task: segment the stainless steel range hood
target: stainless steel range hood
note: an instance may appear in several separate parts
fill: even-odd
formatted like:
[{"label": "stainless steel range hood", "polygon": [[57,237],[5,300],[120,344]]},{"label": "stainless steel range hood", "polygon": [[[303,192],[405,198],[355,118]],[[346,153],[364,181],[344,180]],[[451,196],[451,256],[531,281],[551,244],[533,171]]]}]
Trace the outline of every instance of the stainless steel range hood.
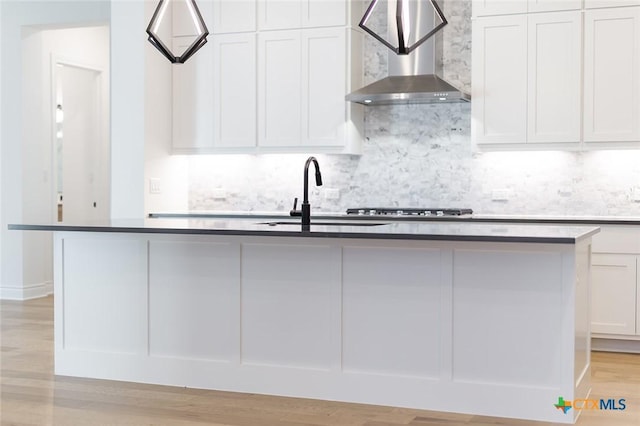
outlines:
[{"label": "stainless steel range hood", "polygon": [[[431,103],[470,102],[470,95],[459,90],[436,75],[435,70],[436,58],[442,58],[442,43],[435,43],[436,37],[442,37],[442,30],[437,35],[429,39],[408,55],[398,55],[388,49],[388,62],[389,76],[359,89],[347,95],[345,100],[369,106],[379,105]],[[415,15],[421,18],[413,23],[413,28],[421,28],[423,33],[429,32],[434,26],[435,15],[431,12],[422,11]],[[393,18],[393,13],[389,13],[389,17]]]},{"label": "stainless steel range hood", "polygon": [[359,103],[369,106],[378,105],[407,104],[414,103],[431,103],[470,102],[470,96],[460,91],[434,74],[426,74],[422,75],[398,76],[390,76],[362,88],[346,96],[347,101]]}]

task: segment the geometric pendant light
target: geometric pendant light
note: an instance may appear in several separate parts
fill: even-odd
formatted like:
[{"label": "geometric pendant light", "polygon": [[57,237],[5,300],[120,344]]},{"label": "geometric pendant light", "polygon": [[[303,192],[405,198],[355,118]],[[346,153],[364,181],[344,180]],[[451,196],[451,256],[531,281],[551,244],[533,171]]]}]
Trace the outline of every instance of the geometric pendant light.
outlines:
[{"label": "geometric pendant light", "polygon": [[160,0],[146,31],[149,36],[148,40],[155,47],[172,63],[183,63],[206,43],[209,32],[197,6],[194,0]]},{"label": "geometric pendant light", "polygon": [[[360,27],[380,42],[399,55],[407,55],[445,26],[448,23],[441,9],[435,0],[390,0],[384,1],[372,0],[359,24]],[[425,29],[421,28],[421,22],[426,20],[424,15],[429,11],[429,3],[437,20],[435,26]]]}]

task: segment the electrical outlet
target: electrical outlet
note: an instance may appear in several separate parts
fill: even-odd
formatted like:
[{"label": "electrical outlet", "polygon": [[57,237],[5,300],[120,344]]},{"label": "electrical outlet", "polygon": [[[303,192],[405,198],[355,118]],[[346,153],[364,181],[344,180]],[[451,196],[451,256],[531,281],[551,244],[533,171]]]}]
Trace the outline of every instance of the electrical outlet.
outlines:
[{"label": "electrical outlet", "polygon": [[325,188],[324,191],[324,198],[327,200],[338,200],[340,197],[340,190],[336,188]]},{"label": "electrical outlet", "polygon": [[149,181],[149,193],[152,194],[160,194],[161,192],[161,186],[160,179],[158,178],[150,178]]},{"label": "electrical outlet", "polygon": [[508,189],[493,189],[492,192],[491,199],[494,201],[508,201],[510,197],[510,192],[512,192]]},{"label": "electrical outlet", "polygon": [[570,187],[560,187],[558,190],[558,195],[562,196],[563,197],[570,197],[573,193],[573,189]]},{"label": "electrical outlet", "polygon": [[212,198],[215,200],[223,200],[227,198],[227,192],[225,189],[221,188],[216,188],[212,190]]}]

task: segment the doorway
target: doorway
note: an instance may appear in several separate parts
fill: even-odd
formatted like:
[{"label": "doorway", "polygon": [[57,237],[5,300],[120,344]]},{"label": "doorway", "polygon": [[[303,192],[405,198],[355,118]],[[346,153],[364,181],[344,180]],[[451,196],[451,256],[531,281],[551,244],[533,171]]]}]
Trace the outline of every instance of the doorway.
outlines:
[{"label": "doorway", "polygon": [[81,222],[87,220],[91,221],[109,218],[109,172],[108,139],[105,133],[105,118],[104,103],[101,99],[104,74],[100,69],[63,60],[59,58],[52,58],[54,97],[55,102],[52,109],[54,128],[53,166],[55,201],[55,219],[59,222]]}]

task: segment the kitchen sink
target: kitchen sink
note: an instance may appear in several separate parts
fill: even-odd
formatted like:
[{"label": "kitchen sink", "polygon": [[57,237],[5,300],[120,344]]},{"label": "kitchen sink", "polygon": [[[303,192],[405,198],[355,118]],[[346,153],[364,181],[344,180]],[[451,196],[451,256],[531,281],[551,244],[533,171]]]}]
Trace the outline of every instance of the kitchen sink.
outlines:
[{"label": "kitchen sink", "polygon": [[[385,225],[389,223],[377,222],[355,222],[347,221],[343,222],[321,221],[312,221],[310,225],[315,226],[368,226],[376,226]],[[269,222],[259,222],[260,225],[277,226],[284,225],[301,226],[301,223],[298,221],[294,222],[288,221],[273,221]]]}]

